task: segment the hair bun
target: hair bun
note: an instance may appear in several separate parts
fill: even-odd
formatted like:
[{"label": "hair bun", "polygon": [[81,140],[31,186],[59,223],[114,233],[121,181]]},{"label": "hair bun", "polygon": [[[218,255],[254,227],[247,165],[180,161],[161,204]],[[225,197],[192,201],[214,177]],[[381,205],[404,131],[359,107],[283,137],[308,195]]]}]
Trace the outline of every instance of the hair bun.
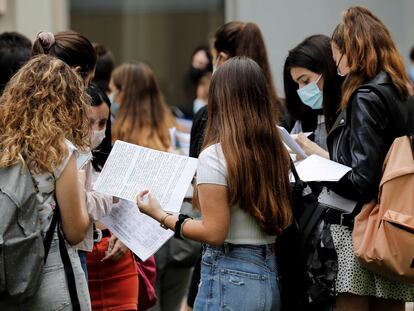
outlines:
[{"label": "hair bun", "polygon": [[51,32],[41,31],[37,36],[41,44],[45,49],[49,50],[55,43],[55,38],[53,33]]}]

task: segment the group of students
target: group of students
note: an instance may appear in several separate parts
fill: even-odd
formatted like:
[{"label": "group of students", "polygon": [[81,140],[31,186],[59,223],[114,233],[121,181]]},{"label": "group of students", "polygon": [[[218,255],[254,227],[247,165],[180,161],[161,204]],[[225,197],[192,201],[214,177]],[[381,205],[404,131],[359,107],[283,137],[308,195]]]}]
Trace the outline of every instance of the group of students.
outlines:
[{"label": "group of students", "polygon": [[[376,196],[385,156],[394,139],[414,131],[413,108],[405,101],[413,89],[401,57],[385,25],[365,7],[351,7],[345,11],[331,38],[321,35],[310,36],[289,52],[284,68],[285,101],[280,100],[275,89],[263,36],[255,23],[230,22],[223,25],[213,35],[211,48],[213,71],[206,104],[197,107],[191,131],[190,156],[199,157],[192,204],[202,212],[199,220],[186,215],[166,213],[149,190],[137,189],[137,209],[175,232],[174,238],[195,240],[204,244],[198,274],[196,269],[187,305],[195,310],[286,310],[281,296],[283,271],[278,270],[275,241],[292,222],[290,171],[292,159],[284,146],[276,124],[291,129],[293,133],[313,132],[311,140],[301,133],[296,139],[308,155],[317,154],[350,167],[350,171],[339,182],[327,185],[340,195],[359,201],[359,207]],[[117,204],[122,204],[122,200],[94,192],[93,185],[111,150],[111,143],[118,139],[162,151],[174,152],[169,129],[179,125],[163,97],[152,70],[143,63],[124,64],[112,70],[111,66],[99,87],[92,83],[95,70],[108,54],[76,32],[47,33],[40,32],[28,53],[20,51],[28,62],[17,66],[0,99],[0,168],[9,167],[23,161],[32,174],[40,204],[39,216],[43,234],[47,232],[56,208],[60,210],[61,224],[58,229],[64,234],[73,270],[81,310],[144,310],[144,303],[138,295],[148,283],[141,281],[141,261],[99,221]],[[352,252],[352,224],[331,224],[331,231],[338,258],[335,310],[404,310],[405,301],[414,301],[414,285],[391,281],[362,267]],[[72,310],[72,303],[56,235],[53,239],[36,294],[19,303],[5,295],[0,295],[1,310]],[[386,103],[373,92],[362,88],[367,83],[380,85],[393,94],[396,102]],[[79,170],[76,163],[78,153],[92,151],[93,159]]]}]

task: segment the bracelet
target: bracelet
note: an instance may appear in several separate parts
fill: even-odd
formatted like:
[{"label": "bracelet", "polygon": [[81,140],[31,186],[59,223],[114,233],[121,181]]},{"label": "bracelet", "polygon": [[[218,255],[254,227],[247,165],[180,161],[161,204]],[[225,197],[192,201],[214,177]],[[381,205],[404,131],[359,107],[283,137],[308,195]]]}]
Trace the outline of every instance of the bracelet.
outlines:
[{"label": "bracelet", "polygon": [[187,221],[193,219],[189,217],[189,218],[184,219],[184,220],[181,226],[180,231],[180,237],[184,240],[185,238],[183,234],[183,230],[184,226]]},{"label": "bracelet", "polygon": [[182,227],[183,223],[186,219],[193,219],[189,216],[184,214],[179,214],[178,219],[175,225],[175,231],[174,236],[175,238],[183,240],[183,238],[181,234]]},{"label": "bracelet", "polygon": [[160,221],[160,226],[164,229],[170,229],[166,226],[165,222],[166,218],[173,215],[171,214],[173,213],[166,212],[166,213]]}]

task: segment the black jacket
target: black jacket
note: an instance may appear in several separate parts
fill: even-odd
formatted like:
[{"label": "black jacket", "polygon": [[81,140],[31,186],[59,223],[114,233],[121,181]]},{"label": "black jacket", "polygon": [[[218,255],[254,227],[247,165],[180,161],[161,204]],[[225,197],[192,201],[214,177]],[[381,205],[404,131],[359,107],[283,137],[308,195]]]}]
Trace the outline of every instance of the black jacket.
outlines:
[{"label": "black jacket", "polygon": [[[389,76],[385,72],[381,72],[365,85],[362,86],[354,92],[346,109],[341,112],[328,135],[327,142],[331,159],[353,169],[338,182],[328,186],[342,196],[364,203],[373,199],[377,194],[381,176],[383,162],[394,139],[403,135],[414,132],[414,102],[412,98],[403,101],[399,98],[398,93]],[[381,92],[374,91],[369,85],[375,85]]]},{"label": "black jacket", "polygon": [[190,147],[189,156],[191,157],[198,158],[202,148],[204,137],[208,119],[208,110],[206,105],[198,111],[194,117],[192,126],[191,130]]}]

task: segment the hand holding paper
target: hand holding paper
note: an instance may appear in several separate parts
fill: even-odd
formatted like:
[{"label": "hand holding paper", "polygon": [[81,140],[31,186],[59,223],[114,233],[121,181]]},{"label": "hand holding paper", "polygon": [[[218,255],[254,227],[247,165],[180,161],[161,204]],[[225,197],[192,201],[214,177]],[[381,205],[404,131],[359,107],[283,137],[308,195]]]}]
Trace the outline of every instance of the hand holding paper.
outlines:
[{"label": "hand holding paper", "polygon": [[132,251],[142,260],[144,261],[152,255],[165,243],[173,236],[173,231],[162,229],[157,221],[141,213],[135,203],[121,199],[119,203],[114,205],[110,214],[102,218],[102,223]]},{"label": "hand holding paper", "polygon": [[306,153],[304,151],[292,137],[287,131],[284,127],[278,126],[279,131],[282,140],[288,148],[290,148],[291,151],[297,155],[302,159],[306,159],[307,157]]},{"label": "hand holding paper", "polygon": [[298,144],[308,156],[312,155],[313,154],[329,159],[329,153],[317,144],[309,139],[307,137],[304,133],[299,133],[296,138],[295,140]]},{"label": "hand holding paper", "polygon": [[149,191],[150,190],[145,190],[140,192],[139,192],[136,199],[137,205],[141,213],[147,215],[156,220],[159,220],[165,213],[161,207],[158,201]]}]

